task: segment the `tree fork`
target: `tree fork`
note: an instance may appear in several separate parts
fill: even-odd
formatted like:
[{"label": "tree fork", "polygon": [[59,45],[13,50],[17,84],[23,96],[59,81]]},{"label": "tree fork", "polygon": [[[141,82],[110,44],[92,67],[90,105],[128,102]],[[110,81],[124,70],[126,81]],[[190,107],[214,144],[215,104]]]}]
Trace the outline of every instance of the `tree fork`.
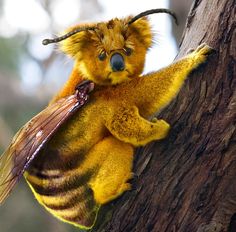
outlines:
[{"label": "tree fork", "polygon": [[126,231],[133,232],[218,232],[236,232],[236,74],[236,23],[235,19],[236,7],[236,0],[196,0],[193,5],[188,18],[178,58],[186,54],[189,48],[195,48],[200,44],[205,42],[216,50],[207,63],[191,75],[176,98],[158,117],[166,119],[170,123],[172,128],[168,138],[160,142],[152,143],[145,147],[138,149],[134,166],[136,177],[133,181],[133,187],[132,191],[127,192],[118,199],[103,207],[99,215],[97,224],[92,231],[122,232]]}]

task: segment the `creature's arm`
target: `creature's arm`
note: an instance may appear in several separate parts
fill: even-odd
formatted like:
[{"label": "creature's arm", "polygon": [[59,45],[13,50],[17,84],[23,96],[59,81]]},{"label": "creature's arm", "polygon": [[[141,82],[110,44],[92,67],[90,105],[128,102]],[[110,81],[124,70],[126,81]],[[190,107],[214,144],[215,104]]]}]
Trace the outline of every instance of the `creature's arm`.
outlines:
[{"label": "creature's arm", "polygon": [[167,105],[176,95],[179,91],[185,80],[191,71],[196,68],[205,61],[212,50],[213,49],[205,44],[202,44],[193,52],[189,54],[183,58],[157,72],[152,73],[139,78],[136,88],[135,96],[142,96],[139,98],[135,98],[137,99],[135,103],[138,107],[141,115],[145,117],[149,117]]},{"label": "creature's arm", "polygon": [[106,126],[111,133],[118,139],[127,143],[137,146],[144,145],[151,141],[161,139],[166,137],[168,133],[169,129],[169,124],[162,120],[156,120],[155,122],[151,122],[147,120],[140,116],[137,107],[134,106],[129,108],[118,108],[112,117],[106,120]]}]

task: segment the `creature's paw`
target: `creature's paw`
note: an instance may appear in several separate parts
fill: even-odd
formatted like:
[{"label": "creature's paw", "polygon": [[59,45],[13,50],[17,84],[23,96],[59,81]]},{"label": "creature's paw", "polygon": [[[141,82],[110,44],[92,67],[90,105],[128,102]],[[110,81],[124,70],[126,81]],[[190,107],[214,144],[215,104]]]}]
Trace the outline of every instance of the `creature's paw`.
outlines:
[{"label": "creature's paw", "polygon": [[153,117],[151,120],[152,123],[155,123],[159,120],[155,117]]},{"label": "creature's paw", "polygon": [[204,56],[208,55],[214,51],[214,49],[206,44],[207,43],[202,43],[202,44],[198,46],[194,52],[195,53],[200,56]]},{"label": "creature's paw", "polygon": [[207,43],[203,43],[200,45],[195,49],[196,48],[191,48],[187,50],[187,54],[191,54],[196,55],[196,54],[201,55],[208,55],[214,51],[214,49],[206,44]]},{"label": "creature's paw", "polygon": [[156,135],[156,139],[161,139],[165,138],[168,134],[170,129],[170,125],[165,121],[163,120],[159,120],[154,118],[152,121],[155,120],[154,122],[156,127],[157,132]]},{"label": "creature's paw", "polygon": [[200,45],[189,55],[193,56],[194,59],[197,64],[200,64],[205,62],[209,54],[210,54],[215,50],[206,44],[204,43]]},{"label": "creature's paw", "polygon": [[215,50],[206,44],[204,43],[200,45],[197,48],[187,56],[188,60],[192,62],[189,62],[191,70],[192,70],[202,64],[206,61],[208,56]]},{"label": "creature's paw", "polygon": [[130,183],[124,183],[119,190],[120,190],[119,193],[120,196],[123,192],[133,189],[132,188]]},{"label": "creature's paw", "polygon": [[125,182],[122,184],[121,185],[118,191],[117,192],[118,194],[116,195],[121,195],[123,192],[131,190],[132,188],[131,184],[129,183],[131,179],[132,180],[134,178],[135,174],[132,172],[130,172],[125,179],[126,179],[128,180],[125,180],[129,182]]}]

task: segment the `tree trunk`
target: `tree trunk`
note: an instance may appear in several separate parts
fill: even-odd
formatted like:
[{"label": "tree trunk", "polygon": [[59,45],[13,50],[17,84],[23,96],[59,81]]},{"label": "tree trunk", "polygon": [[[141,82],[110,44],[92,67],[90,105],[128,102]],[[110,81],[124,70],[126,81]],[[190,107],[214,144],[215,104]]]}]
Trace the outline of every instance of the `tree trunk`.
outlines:
[{"label": "tree trunk", "polygon": [[133,171],[137,176],[133,182],[133,190],[124,194],[118,199],[103,207],[99,215],[98,222],[93,231],[100,232],[114,232],[131,231],[144,232],[148,231],[159,232],[211,232],[236,231],[236,73],[236,43],[235,22],[236,0],[196,0],[189,15],[181,45],[179,57],[183,56],[189,48],[195,48],[200,44],[204,42],[216,49],[216,53],[211,56],[209,62],[191,75],[177,97],[158,117],[166,119],[172,126],[171,132],[168,138],[160,142],[152,143],[145,147],[138,149]]}]

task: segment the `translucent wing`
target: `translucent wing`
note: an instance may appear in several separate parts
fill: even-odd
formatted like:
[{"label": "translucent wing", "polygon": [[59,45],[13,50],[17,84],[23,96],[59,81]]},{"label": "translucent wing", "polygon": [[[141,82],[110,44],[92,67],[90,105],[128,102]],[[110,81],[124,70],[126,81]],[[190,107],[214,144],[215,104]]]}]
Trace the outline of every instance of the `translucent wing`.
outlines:
[{"label": "translucent wing", "polygon": [[10,145],[0,158],[0,203],[2,203],[7,197],[26,169],[30,163],[39,152],[45,144],[62,124],[79,108],[87,101],[88,97],[87,92],[92,90],[85,86],[88,89],[84,88],[75,94],[70,96],[66,98],[61,99],[53,104],[50,105],[33,118],[21,128],[18,132],[14,137]]}]

